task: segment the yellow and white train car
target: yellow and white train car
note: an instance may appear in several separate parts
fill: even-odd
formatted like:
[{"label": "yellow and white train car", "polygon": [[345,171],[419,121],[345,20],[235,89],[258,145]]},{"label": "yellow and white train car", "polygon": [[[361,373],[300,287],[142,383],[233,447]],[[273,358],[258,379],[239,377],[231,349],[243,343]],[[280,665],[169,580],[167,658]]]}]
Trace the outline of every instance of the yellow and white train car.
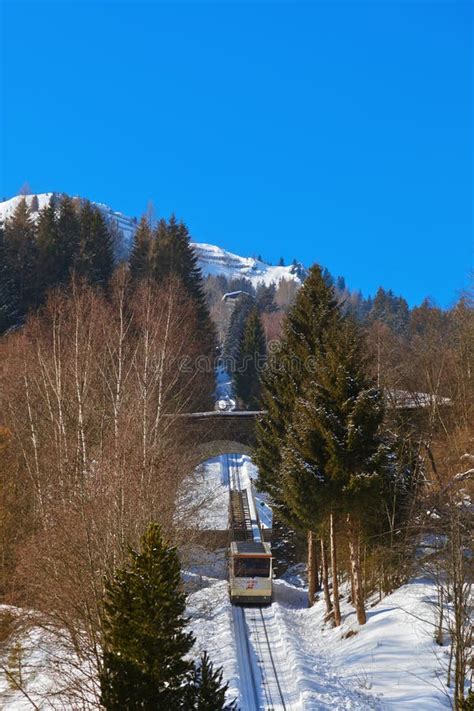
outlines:
[{"label": "yellow and white train car", "polygon": [[270,544],[258,541],[232,541],[230,545],[229,568],[229,586],[231,603],[237,604],[270,604],[272,600],[272,558]]},{"label": "yellow and white train car", "polygon": [[272,600],[272,586],[273,570],[271,548],[269,543],[264,541],[262,529],[251,490],[230,490],[229,523],[230,540],[229,551],[229,588],[231,603],[236,604],[270,604]]}]

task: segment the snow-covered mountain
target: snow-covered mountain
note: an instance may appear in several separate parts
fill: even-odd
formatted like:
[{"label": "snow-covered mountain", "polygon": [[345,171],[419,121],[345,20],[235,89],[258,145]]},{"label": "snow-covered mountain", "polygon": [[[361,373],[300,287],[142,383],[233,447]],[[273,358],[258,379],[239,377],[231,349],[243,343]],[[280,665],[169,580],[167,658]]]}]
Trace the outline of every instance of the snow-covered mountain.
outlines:
[{"label": "snow-covered mountain", "polygon": [[[272,283],[278,284],[281,279],[295,281],[300,284],[304,279],[306,271],[302,264],[294,264],[290,266],[273,266],[252,257],[242,257],[217,246],[203,243],[193,243],[198,257],[200,267],[204,276],[222,274],[229,279],[244,278],[249,279],[255,287],[260,281],[268,285]],[[108,220],[116,222],[124,237],[124,243],[126,247],[130,245],[138,222],[137,218],[127,216],[120,212],[114,210],[106,204],[94,202]],[[35,195],[17,196],[0,203],[0,223],[9,218],[14,212],[18,204],[24,197],[30,207],[37,208],[36,215],[50,200],[54,193],[44,193]]]}]

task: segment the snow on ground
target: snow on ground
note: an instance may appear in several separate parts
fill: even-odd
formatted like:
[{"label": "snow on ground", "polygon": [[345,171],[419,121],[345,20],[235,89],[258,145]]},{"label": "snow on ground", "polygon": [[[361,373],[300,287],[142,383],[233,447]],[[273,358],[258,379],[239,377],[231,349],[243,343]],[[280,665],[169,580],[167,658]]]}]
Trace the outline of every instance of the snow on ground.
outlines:
[{"label": "snow on ground", "polygon": [[[306,621],[299,627],[301,636],[316,648],[325,650],[328,661],[335,670],[339,669],[347,680],[360,685],[379,697],[384,709],[431,711],[451,708],[445,685],[449,647],[439,647],[434,640],[434,604],[436,593],[432,582],[420,579],[414,579],[368,610],[368,620],[365,626],[359,627],[355,619],[355,614],[349,606],[344,607],[344,622],[339,630],[325,629],[315,638],[310,630],[321,627],[325,612],[322,600],[311,610],[303,614]],[[351,630],[357,631],[356,635],[342,639]]]},{"label": "snow on ground", "polygon": [[75,653],[74,644],[67,634],[54,633],[46,627],[39,626],[39,617],[27,610],[0,604],[0,625],[5,632],[6,619],[10,617],[19,619],[19,625],[12,636],[4,637],[0,649],[0,710],[5,711],[30,711],[35,708],[43,711],[97,708],[94,694],[97,690],[96,684],[88,682],[95,677],[95,667],[92,660],[78,659]]},{"label": "snow on ground", "polygon": [[[434,640],[434,609],[436,590],[429,580],[415,579],[378,603],[368,607],[368,620],[365,626],[358,626],[353,608],[347,603],[347,594],[341,602],[344,623],[338,628],[332,628],[325,620],[325,606],[322,598],[308,610],[304,565],[300,565],[287,572],[284,579],[275,581],[272,611],[278,636],[275,643],[291,668],[300,699],[289,707],[294,711],[306,711],[358,709],[376,709],[391,711],[433,711],[452,708],[445,686],[449,647],[439,647]],[[226,582],[222,579],[226,566],[213,576],[208,557],[201,566],[195,565],[191,576],[194,582],[201,574],[202,588],[190,595],[188,606],[192,628],[197,637],[197,650],[207,649],[215,663],[223,666],[225,678],[229,680],[229,697],[241,698],[243,684],[239,677],[235,631]],[[234,456],[239,466],[242,485],[247,486],[258,474],[249,457]],[[218,486],[220,457],[205,464],[203,469]],[[221,500],[223,506],[226,499],[223,493]]]},{"label": "snow on ground", "polygon": [[[432,583],[423,579],[415,579],[368,609],[368,623],[359,628],[345,591],[341,606],[344,624],[335,629],[325,622],[325,607],[322,599],[308,610],[304,565],[298,565],[274,582],[274,600],[269,611],[271,641],[291,683],[290,703],[286,711],[439,711],[452,708],[444,686],[449,647],[440,647],[434,641],[434,604],[436,592]],[[183,577],[188,594],[187,612],[192,630],[196,637],[195,656],[206,649],[216,665],[223,667],[224,677],[229,683],[228,697],[241,699],[245,685],[239,674],[235,619],[228,595],[226,550],[210,551],[196,546],[183,557]],[[22,671],[27,690],[43,710],[52,707],[39,699],[58,687],[52,671],[61,652],[43,631],[33,627],[21,637]],[[227,523],[228,485],[222,459],[217,457],[200,467],[199,493],[210,501],[210,505],[201,523],[206,527],[225,528]],[[0,708],[9,711],[22,711],[32,707],[29,701],[0,673]],[[249,485],[258,473],[248,457],[234,455],[234,462],[238,465],[242,485]],[[15,670],[15,657],[6,652],[1,660]]]},{"label": "snow on ground", "polygon": [[[371,698],[368,693],[331,666],[322,651],[316,649],[300,636],[305,623],[303,616],[306,611],[306,593],[282,581],[275,581],[275,599],[270,611],[274,616],[274,631],[270,632],[274,648],[286,661],[285,667],[299,696],[298,700],[294,699],[288,707],[288,711],[346,710],[365,711],[382,708],[376,699]],[[189,596],[187,611],[191,619],[190,626],[197,639],[196,651],[200,652],[206,649],[216,665],[223,667],[224,677],[229,683],[228,699],[236,698],[242,704],[242,690],[244,685],[237,662],[237,646],[231,606],[225,581],[217,580],[213,584]],[[246,711],[245,706],[240,705],[241,711]]]},{"label": "snow on ground", "polygon": [[203,243],[195,243],[194,245],[199,261],[204,276],[221,274],[230,279],[241,278],[246,278],[256,287],[261,281],[267,285],[273,283],[278,284],[281,279],[301,283],[304,270],[301,266],[273,266],[253,257],[241,257],[217,246]]},{"label": "snow on ground", "polygon": [[[276,580],[274,590],[275,598],[271,608],[277,624],[284,654],[300,694],[300,701],[291,706],[291,711],[356,710],[376,709],[382,711],[439,711],[452,708],[444,687],[448,648],[435,645],[433,638],[433,610],[430,601],[436,593],[428,581],[415,580],[401,588],[369,610],[367,624],[359,629],[352,609],[347,603],[342,605],[344,621],[340,628],[334,629],[324,623],[324,602],[319,602],[311,609],[307,608],[306,589],[281,580]],[[242,686],[236,661],[237,654],[231,607],[225,581],[207,578],[205,587],[189,596],[188,607],[192,629],[197,638],[197,651],[207,649],[214,662],[223,666],[224,676],[229,682],[229,697],[239,698]],[[357,634],[344,638],[348,632],[357,630]]]},{"label": "snow on ground", "polygon": [[183,503],[184,507],[194,506],[196,508],[192,524],[199,530],[206,530],[223,531],[227,529],[228,523],[229,491],[228,465],[239,467],[240,479],[242,489],[253,489],[256,506],[263,528],[272,528],[272,512],[266,501],[266,495],[255,492],[253,483],[257,476],[257,469],[248,456],[237,454],[231,454],[216,457],[207,461],[196,470],[193,476],[192,485]]},{"label": "snow on ground", "polygon": [[216,387],[214,395],[216,402],[216,409],[221,410],[236,410],[236,402],[233,393],[233,388],[232,377],[222,365],[219,365],[216,369]]},{"label": "snow on ground", "polygon": [[203,502],[197,508],[194,520],[194,524],[198,530],[226,531],[228,524],[229,492],[227,483],[223,478],[222,472],[221,457],[215,457],[199,467],[194,473],[192,485],[189,496],[192,502]]}]

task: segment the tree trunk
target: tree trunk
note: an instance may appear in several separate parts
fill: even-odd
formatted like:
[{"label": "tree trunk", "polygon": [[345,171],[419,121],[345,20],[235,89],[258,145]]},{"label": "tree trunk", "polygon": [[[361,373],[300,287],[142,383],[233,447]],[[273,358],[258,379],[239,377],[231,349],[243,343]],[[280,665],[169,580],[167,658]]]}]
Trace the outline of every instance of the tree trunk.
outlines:
[{"label": "tree trunk", "polygon": [[332,615],[333,609],[330,592],[329,586],[328,575],[328,564],[326,548],[325,544],[324,539],[321,539],[321,556],[322,578],[322,582],[323,590],[327,613],[328,615]]},{"label": "tree trunk", "polygon": [[307,563],[308,585],[308,604],[310,608],[314,603],[315,594],[318,586],[317,562],[316,549],[316,540],[312,531],[307,531]]},{"label": "tree trunk", "polygon": [[350,514],[347,517],[349,544],[349,548],[351,567],[351,573],[353,582],[354,596],[353,604],[357,614],[358,623],[362,625],[366,623],[366,615],[362,583],[360,559],[359,538],[359,527]]},{"label": "tree trunk", "polygon": [[333,512],[330,515],[330,540],[331,562],[333,593],[334,620],[334,624],[337,628],[341,623],[341,617],[339,597],[339,588],[337,562],[337,551],[335,535],[335,518]]}]

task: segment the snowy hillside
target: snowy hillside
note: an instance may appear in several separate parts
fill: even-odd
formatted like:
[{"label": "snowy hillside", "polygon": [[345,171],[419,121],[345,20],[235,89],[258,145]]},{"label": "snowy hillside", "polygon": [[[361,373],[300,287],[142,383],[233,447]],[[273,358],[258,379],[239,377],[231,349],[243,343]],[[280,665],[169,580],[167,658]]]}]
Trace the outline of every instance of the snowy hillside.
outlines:
[{"label": "snowy hillside", "polygon": [[[194,243],[200,267],[204,276],[222,274],[229,279],[248,278],[255,287],[259,282],[263,282],[267,285],[274,283],[278,284],[281,279],[291,280],[301,284],[305,275],[305,268],[300,264],[285,266],[273,266],[252,257],[242,257],[227,251],[217,246],[203,243]],[[127,216],[102,203],[93,203],[99,208],[107,219],[116,222],[124,237],[124,243],[128,247],[132,240],[137,223],[137,218]],[[53,193],[45,193],[36,195],[18,196],[0,203],[0,223],[12,216],[19,202],[25,197],[29,206],[31,206],[36,196],[38,203],[38,211],[48,204]]]},{"label": "snowy hillside", "polygon": [[230,279],[244,277],[250,280],[254,286],[263,281],[267,285],[278,282],[282,279],[293,280],[301,283],[304,277],[304,269],[301,265],[287,266],[272,266],[255,258],[238,256],[214,245],[195,243],[195,247],[204,276],[221,274]]}]

